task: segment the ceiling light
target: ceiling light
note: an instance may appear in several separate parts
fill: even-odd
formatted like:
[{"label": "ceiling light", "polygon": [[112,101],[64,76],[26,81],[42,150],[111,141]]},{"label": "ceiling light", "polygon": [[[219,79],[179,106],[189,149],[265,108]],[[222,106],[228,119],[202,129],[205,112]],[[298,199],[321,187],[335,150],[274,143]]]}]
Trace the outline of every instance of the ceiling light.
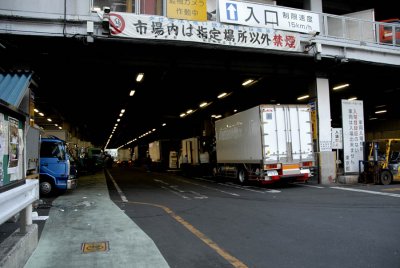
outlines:
[{"label": "ceiling light", "polygon": [[121,109],[121,113],[122,115],[125,111],[125,109]]},{"label": "ceiling light", "polygon": [[343,85],[339,85],[335,87],[333,87],[333,90],[337,90],[348,87],[350,85],[348,84],[341,84]]},{"label": "ceiling light", "polygon": [[139,73],[136,78],[137,83],[138,82],[141,82],[144,76],[144,73]]},{"label": "ceiling light", "polygon": [[193,112],[194,111],[190,109],[188,110],[187,110],[186,114],[189,114]]},{"label": "ceiling light", "polygon": [[246,86],[252,83],[254,80],[250,79],[247,80],[242,83],[242,86]]},{"label": "ceiling light", "polygon": [[235,108],[233,112],[235,113],[239,110],[236,109]]},{"label": "ceiling light", "polygon": [[219,94],[217,98],[221,99],[222,98],[226,97],[228,95],[226,94],[228,93],[224,92],[220,94],[220,96]]},{"label": "ceiling light", "polygon": [[39,113],[39,110],[35,108],[34,111],[34,112]]},{"label": "ceiling light", "polygon": [[186,116],[186,113],[181,113],[180,116],[181,118]]},{"label": "ceiling light", "polygon": [[120,119],[118,117],[117,122],[120,122]]},{"label": "ceiling light", "polygon": [[379,119],[375,117],[371,117],[371,118],[368,119],[370,120],[375,120]]},{"label": "ceiling light", "polygon": [[162,126],[166,126],[166,123],[163,123]]},{"label": "ceiling light", "polygon": [[52,122],[52,119],[51,118],[47,118],[47,121]]},{"label": "ceiling light", "polygon": [[375,115],[376,114],[386,113],[388,111],[386,110],[378,110],[380,111],[375,111]]},{"label": "ceiling light", "polygon": [[58,127],[61,131],[62,127],[61,126]]},{"label": "ceiling light", "polygon": [[58,124],[55,124],[56,127],[58,127]]},{"label": "ceiling light", "polygon": [[386,106],[386,105],[379,105],[374,107],[378,109],[379,108],[387,107]]},{"label": "ceiling light", "polygon": [[39,112],[40,117],[41,116],[43,116],[45,115],[41,112]]},{"label": "ceiling light", "polygon": [[209,104],[206,102],[204,102],[200,104],[199,107],[201,107],[201,108],[206,106]]},{"label": "ceiling light", "polygon": [[357,97],[352,97],[347,100],[349,101],[357,100]]},{"label": "ceiling light", "polygon": [[154,132],[157,130],[154,128],[151,130]]},{"label": "ceiling light", "polygon": [[131,90],[129,94],[129,96],[133,96],[135,94],[135,90]]},{"label": "ceiling light", "polygon": [[217,116],[213,114],[213,115],[210,116],[213,118],[215,118]]},{"label": "ceiling light", "polygon": [[119,117],[122,117],[123,115],[123,113],[121,113],[120,112]]},{"label": "ceiling light", "polygon": [[223,117],[221,116],[223,115],[218,115],[214,117],[217,119]]},{"label": "ceiling light", "polygon": [[297,100],[301,100],[309,98],[309,95],[305,95],[298,97]]}]

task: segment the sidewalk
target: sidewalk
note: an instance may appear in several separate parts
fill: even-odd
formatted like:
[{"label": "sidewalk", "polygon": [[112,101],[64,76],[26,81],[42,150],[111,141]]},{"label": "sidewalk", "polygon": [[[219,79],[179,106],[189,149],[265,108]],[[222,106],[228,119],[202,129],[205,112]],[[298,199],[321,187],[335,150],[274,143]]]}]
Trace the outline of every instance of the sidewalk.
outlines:
[{"label": "sidewalk", "polygon": [[[154,243],[123,211],[110,200],[104,172],[100,172],[95,175],[80,177],[78,183],[78,188],[59,197],[53,201],[53,206],[50,211],[48,219],[44,227],[38,246],[25,265],[26,268],[83,267],[169,267],[167,263]],[[85,248],[81,246],[85,243]]]}]

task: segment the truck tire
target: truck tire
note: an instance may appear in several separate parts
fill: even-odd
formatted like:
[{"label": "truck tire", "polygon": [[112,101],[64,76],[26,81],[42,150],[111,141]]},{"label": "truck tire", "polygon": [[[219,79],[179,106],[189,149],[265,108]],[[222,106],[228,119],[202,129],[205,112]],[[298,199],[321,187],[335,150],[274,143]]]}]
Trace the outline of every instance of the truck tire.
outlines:
[{"label": "truck tire", "polygon": [[51,181],[47,180],[42,180],[44,181],[40,181],[40,195],[47,197],[52,195],[53,194],[55,190],[55,186],[54,185]]},{"label": "truck tire", "polygon": [[238,180],[240,184],[245,184],[247,180],[246,175],[247,175],[245,170],[244,169],[240,169],[237,176]]},{"label": "truck tire", "polygon": [[392,180],[392,174],[387,170],[385,170],[381,172],[380,177],[380,181],[383,185],[387,185],[391,184]]}]

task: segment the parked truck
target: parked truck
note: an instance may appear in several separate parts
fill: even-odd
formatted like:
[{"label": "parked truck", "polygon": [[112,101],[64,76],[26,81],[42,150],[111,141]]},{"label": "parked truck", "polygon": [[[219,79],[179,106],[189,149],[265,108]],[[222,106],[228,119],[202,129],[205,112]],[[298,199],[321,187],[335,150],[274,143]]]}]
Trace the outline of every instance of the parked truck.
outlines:
[{"label": "parked truck", "polygon": [[248,180],[256,180],[265,183],[270,183],[283,180],[307,181],[311,175],[311,169],[314,165],[315,160],[313,150],[310,110],[308,105],[260,105],[216,121],[215,127],[217,164],[213,171],[213,175],[233,178],[237,179],[240,183],[244,183]]},{"label": "parked truck", "polygon": [[65,141],[54,136],[40,137],[40,157],[39,176],[40,194],[43,196],[47,196],[52,195],[58,192],[62,193],[66,191],[77,187],[77,182],[76,175],[71,167],[71,156],[68,154]]},{"label": "parked truck", "polygon": [[152,162],[151,167],[152,169],[160,171],[170,169],[176,169],[178,160],[177,155],[178,154],[179,142],[174,140],[165,139],[161,140],[154,141],[150,143],[148,148],[149,156]]},{"label": "parked truck", "polygon": [[117,152],[117,164],[120,166],[127,166],[131,163],[132,159],[131,154],[131,150],[128,148],[122,149],[124,148],[119,148]]}]

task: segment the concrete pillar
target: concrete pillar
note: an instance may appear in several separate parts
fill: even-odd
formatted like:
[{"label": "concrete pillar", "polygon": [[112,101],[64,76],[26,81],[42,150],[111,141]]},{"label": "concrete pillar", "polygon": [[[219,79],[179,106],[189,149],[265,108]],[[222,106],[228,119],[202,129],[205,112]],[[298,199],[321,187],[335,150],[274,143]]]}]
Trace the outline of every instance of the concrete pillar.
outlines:
[{"label": "concrete pillar", "polygon": [[317,77],[315,82],[315,86],[317,101],[317,135],[317,145],[316,147],[319,160],[319,183],[324,184],[328,184],[336,181],[336,157],[335,152],[332,151],[331,146],[331,123],[330,102],[329,79],[321,77]]},{"label": "concrete pillar", "polygon": [[24,209],[20,212],[20,218],[19,222],[20,228],[20,233],[23,234],[27,233],[27,227],[28,225],[32,225],[32,204],[30,204]]},{"label": "concrete pillar", "polygon": [[304,0],[303,5],[303,9],[313,11],[321,13],[323,12],[322,4],[322,0]]}]

